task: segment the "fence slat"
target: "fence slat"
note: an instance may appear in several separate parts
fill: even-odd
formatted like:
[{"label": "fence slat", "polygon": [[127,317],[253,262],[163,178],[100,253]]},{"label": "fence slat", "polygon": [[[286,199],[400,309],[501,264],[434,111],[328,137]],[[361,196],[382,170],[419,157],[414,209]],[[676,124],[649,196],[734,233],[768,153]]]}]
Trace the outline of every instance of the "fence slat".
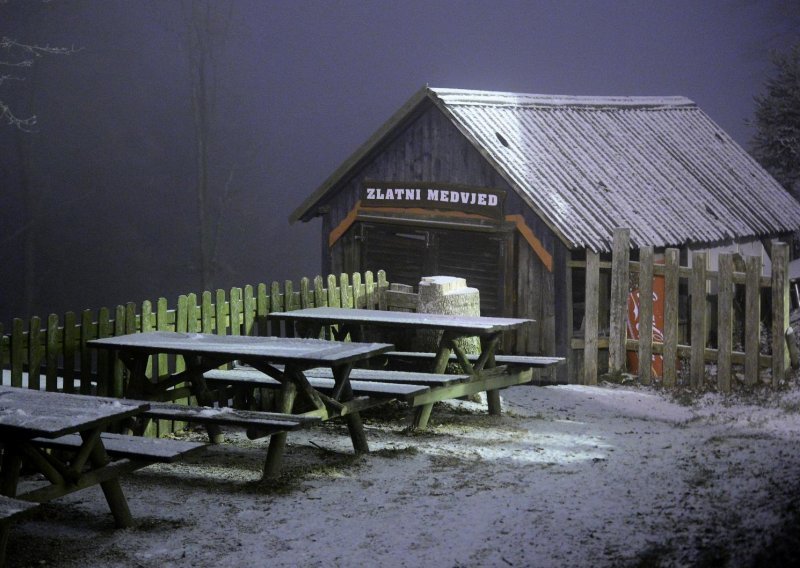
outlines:
[{"label": "fence slat", "polygon": [[61,334],[59,328],[59,317],[55,314],[48,315],[45,343],[45,387],[47,391],[53,392],[58,390],[58,378],[59,370],[58,365],[61,352],[59,341]]},{"label": "fence slat", "polygon": [[201,331],[202,320],[200,307],[198,306],[196,293],[191,293],[186,296],[187,315],[186,322],[186,329],[187,333],[197,333]]},{"label": "fence slat", "polygon": [[789,352],[786,342],[785,334],[789,326],[790,321],[789,316],[789,275],[788,271],[789,255],[789,248],[787,244],[778,242],[772,242],[772,272],[771,276],[772,298],[772,384],[775,388],[785,379],[786,371],[789,365]]},{"label": "fence slat", "polygon": [[[188,324],[187,312],[188,310],[188,295],[180,295],[178,299],[175,315],[175,324],[174,331],[180,333],[186,333]],[[175,356],[175,372],[180,373],[186,369],[186,365],[183,356]]]},{"label": "fence slat", "polygon": [[340,276],[340,282],[341,308],[353,308],[353,299],[352,290],[349,283],[349,275],[342,273]]},{"label": "fence slat", "polygon": [[678,336],[678,310],[679,288],[679,249],[666,249],[664,270],[665,280],[664,348],[663,356],[664,372],[664,387],[674,387],[677,381],[677,374],[676,369],[678,360],[677,356]]},{"label": "fence slat", "polygon": [[[110,385],[109,396],[116,397],[120,397],[124,396],[124,368],[123,364],[115,354],[112,355],[113,367],[113,372]],[[118,305],[115,309],[115,316],[113,326],[115,337],[127,334],[127,326],[126,317],[127,313],[126,306]]]},{"label": "fence slat", "polygon": [[75,392],[76,358],[77,349],[79,345],[79,329],[75,312],[70,311],[65,313],[64,318],[64,324],[61,344],[63,373],[63,388],[64,392],[69,393]]},{"label": "fence slat", "polygon": [[598,376],[598,327],[600,274],[599,265],[599,254],[587,249],[586,254],[585,301],[584,334],[585,341],[584,346],[584,372],[583,383],[587,385],[596,385]]},{"label": "fence slat", "polygon": [[759,375],[760,331],[760,288],[761,258],[756,256],[749,256],[745,258],[746,270],[746,295],[745,318],[745,381],[747,385],[754,385],[758,379]]},{"label": "fence slat", "polygon": [[283,295],[284,299],[284,311],[290,311],[296,309],[295,296],[292,282],[288,280],[284,281],[284,291]]},{"label": "fence slat", "polygon": [[[279,282],[273,281],[270,290],[270,313],[275,312],[284,311],[284,297],[281,293]],[[282,322],[268,318],[269,332],[270,336],[280,336],[281,332]]]},{"label": "fence slat", "polygon": [[[79,389],[81,394],[89,394],[92,392],[93,364],[95,350],[89,348],[87,342],[98,337],[98,326],[95,320],[93,311],[87,309],[82,312],[81,317],[80,340],[80,385]],[[99,369],[99,361],[97,367]]]},{"label": "fence slat", "polygon": [[243,319],[242,314],[243,308],[242,289],[238,287],[234,287],[230,291],[229,309],[230,329],[230,334],[235,336],[242,335],[242,330]]},{"label": "fence slat", "polygon": [[639,343],[638,357],[639,375],[642,384],[649,385],[652,380],[652,349],[653,327],[653,278],[654,250],[652,246],[645,246],[640,249],[639,300],[639,327],[638,331]]},{"label": "fence slat", "polygon": [[28,342],[28,387],[37,390],[41,388],[40,375],[41,377],[41,364],[44,357],[41,341],[41,318],[35,316],[29,319]]},{"label": "fence slat", "polygon": [[321,275],[317,275],[314,279],[314,298],[315,306],[319,307],[323,307],[328,306],[327,293],[324,287],[324,280]]},{"label": "fence slat", "polygon": [[263,336],[269,335],[269,324],[267,316],[270,311],[270,298],[267,292],[267,287],[266,283],[260,283],[257,287],[257,293],[256,297],[257,307],[257,317],[258,335]]},{"label": "fence slat", "polygon": [[354,308],[362,308],[365,306],[364,301],[364,294],[363,287],[361,281],[361,274],[356,272],[351,275],[352,289],[352,304]]},{"label": "fence slat", "polygon": [[12,321],[11,339],[10,348],[11,386],[18,387],[22,387],[22,380],[24,364],[27,360],[26,346],[25,341],[23,323],[22,319],[15,317]]},{"label": "fence slat", "polygon": [[366,271],[364,276],[365,296],[366,309],[375,309],[377,306],[377,301],[375,293],[375,285],[373,277],[373,273],[370,271]]},{"label": "fence slat", "polygon": [[340,298],[339,294],[337,294],[337,285],[336,278],[333,274],[329,274],[327,278],[328,287],[327,291],[328,301],[328,307],[341,307]]},{"label": "fence slat", "polygon": [[690,380],[692,388],[698,388],[703,384],[705,377],[705,367],[704,354],[706,339],[706,283],[707,253],[698,251],[692,254],[692,275],[690,279],[691,309],[691,345],[690,368]]},{"label": "fence slat", "polygon": [[[108,396],[110,387],[109,382],[111,376],[113,372],[111,368],[111,359],[109,351],[104,349],[98,351],[97,360],[97,394],[100,396]],[[110,337],[112,332],[110,313],[109,308],[103,307],[98,311],[97,332],[97,338],[103,338]]]},{"label": "fence slat", "polygon": [[201,332],[211,334],[214,330],[215,314],[214,305],[211,291],[205,291],[201,294],[200,315],[200,320]]},{"label": "fence slat", "polygon": [[[146,333],[154,331],[155,323],[154,315],[152,309],[152,303],[148,300],[142,301],[141,310],[141,332]],[[153,365],[156,363],[152,357],[148,359],[145,369],[145,375],[151,378],[154,376],[153,369]]]},{"label": "fence slat", "polygon": [[630,245],[630,234],[629,229],[616,229],[614,233],[613,248],[611,293],[610,314],[609,357],[609,373],[613,376],[617,376],[625,371],[626,345],[627,299],[629,290],[630,278],[629,267]]},{"label": "fence slat", "polygon": [[720,392],[726,393],[730,392],[731,386],[733,339],[733,301],[734,293],[733,270],[733,256],[729,253],[719,255],[718,282],[717,335],[718,352],[717,367],[717,386]]},{"label": "fence slat", "polygon": [[249,336],[255,335],[255,324],[257,312],[257,306],[252,284],[244,286],[243,303],[243,334]]},{"label": "fence slat", "polygon": [[[162,297],[158,299],[156,307],[156,326],[159,331],[169,331],[168,310],[168,304],[166,299]],[[166,376],[169,372],[169,357],[165,354],[159,354],[157,358],[157,366],[155,370],[157,378]]]},{"label": "fence slat", "polygon": [[300,307],[304,309],[313,307],[313,301],[312,294],[310,288],[310,282],[307,277],[303,277],[300,282]]},{"label": "fence slat", "polygon": [[225,291],[221,289],[217,289],[215,295],[215,305],[216,327],[215,331],[217,335],[224,336],[228,334],[228,305],[226,301],[226,295]]},{"label": "fence slat", "polygon": [[[156,314],[155,323],[157,330],[162,331],[174,330],[174,321],[171,325],[169,318],[168,302],[165,298],[161,297],[157,300],[156,307]],[[154,380],[157,380],[168,375],[170,370],[170,359],[168,355],[164,354],[160,354],[151,358],[154,369]],[[148,434],[154,431],[158,433],[171,431],[173,422],[164,420],[158,420],[148,427]]]}]

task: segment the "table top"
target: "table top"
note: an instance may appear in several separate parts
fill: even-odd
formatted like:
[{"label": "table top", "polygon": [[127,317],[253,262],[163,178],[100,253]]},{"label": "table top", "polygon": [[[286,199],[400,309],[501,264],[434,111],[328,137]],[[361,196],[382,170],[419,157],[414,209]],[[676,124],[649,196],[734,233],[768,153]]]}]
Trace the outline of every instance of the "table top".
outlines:
[{"label": "table top", "polygon": [[232,360],[260,359],[275,363],[293,363],[314,364],[321,366],[347,363],[365,359],[394,349],[393,344],[381,343],[363,343],[330,341],[318,339],[287,338],[281,337],[223,336],[209,334],[166,332],[137,333],[88,341],[89,346],[100,348],[115,349],[131,352],[148,353],[168,353],[214,357]]},{"label": "table top", "polygon": [[97,426],[132,416],[149,409],[149,404],[143,401],[118,399],[35,390],[18,387],[8,387],[0,386],[0,436],[16,436],[25,438],[40,437],[54,438],[67,434],[87,430]]},{"label": "table top", "polygon": [[379,310],[320,307],[283,312],[274,312],[267,315],[272,318],[299,321],[309,321],[322,324],[356,324],[400,327],[405,326],[417,329],[447,330],[475,335],[485,335],[518,328],[534,321],[528,319],[436,314]]}]

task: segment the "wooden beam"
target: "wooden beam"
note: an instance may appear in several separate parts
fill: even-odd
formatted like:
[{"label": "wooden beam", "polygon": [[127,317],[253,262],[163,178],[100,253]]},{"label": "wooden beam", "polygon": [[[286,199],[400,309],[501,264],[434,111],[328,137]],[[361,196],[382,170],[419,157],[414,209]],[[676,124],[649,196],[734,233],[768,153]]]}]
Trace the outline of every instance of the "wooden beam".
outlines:
[{"label": "wooden beam", "polygon": [[625,347],[627,316],[627,298],[629,291],[630,274],[629,269],[630,247],[630,229],[615,229],[613,247],[610,318],[609,371],[611,375],[618,375],[625,371],[625,360],[626,354]]}]

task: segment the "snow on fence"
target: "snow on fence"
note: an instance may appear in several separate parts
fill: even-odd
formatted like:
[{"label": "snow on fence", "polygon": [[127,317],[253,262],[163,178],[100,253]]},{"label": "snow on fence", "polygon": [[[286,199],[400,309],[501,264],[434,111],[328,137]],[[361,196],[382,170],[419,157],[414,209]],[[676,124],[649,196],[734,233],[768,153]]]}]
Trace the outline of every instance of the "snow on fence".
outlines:
[{"label": "snow on fence", "polygon": [[[68,311],[63,317],[53,314],[46,318],[14,319],[7,334],[0,323],[0,358],[2,370],[2,384],[29,388],[114,396],[124,396],[125,375],[122,363],[107,351],[90,349],[86,344],[89,340],[138,332],[155,331],[201,332],[223,335],[281,335],[292,330],[280,330],[280,322],[268,321],[267,313],[318,306],[378,308],[382,293],[388,286],[384,271],[379,271],[376,282],[371,272],[347,274],[302,279],[298,290],[292,282],[264,284],[197,294],[181,295],[172,308],[164,297],[154,303],[145,300],[139,308],[133,303],[118,306],[114,309],[85,310],[78,314]],[[158,377],[184,369],[182,358],[160,355],[147,371],[151,374],[154,363]]]},{"label": "snow on fence", "polygon": [[[682,384],[696,388],[706,385],[708,363],[716,364],[716,388],[723,392],[730,392],[735,371],[739,369],[745,385],[751,386],[766,380],[775,388],[785,379],[790,360],[788,343],[790,338],[789,316],[788,245],[773,241],[771,249],[772,272],[769,276],[763,275],[760,256],[746,257],[742,260],[730,253],[720,254],[718,271],[707,270],[707,252],[693,252],[691,267],[679,265],[679,249],[665,249],[663,265],[654,263],[654,247],[641,247],[638,261],[631,261],[628,229],[618,229],[614,235],[612,262],[601,262],[597,254],[587,250],[586,267],[583,383],[596,384],[598,376],[598,350],[607,344],[609,355],[609,375],[618,376],[625,372],[629,352],[635,352],[639,362],[650,362],[654,354],[663,358],[663,376],[655,378],[650,364],[639,364],[639,379],[645,385],[657,380],[666,388]],[[600,276],[600,269],[611,270],[611,290],[608,339],[600,338],[598,327]],[[664,277],[663,337],[653,338],[653,277]],[[682,280],[686,282],[690,299],[688,344],[679,344],[679,291]],[[630,337],[628,294],[638,286],[638,340]],[[768,343],[762,340],[762,319],[769,326]],[[709,331],[716,331],[716,346],[709,346]],[[716,296],[708,296],[709,283],[715,284]]]}]

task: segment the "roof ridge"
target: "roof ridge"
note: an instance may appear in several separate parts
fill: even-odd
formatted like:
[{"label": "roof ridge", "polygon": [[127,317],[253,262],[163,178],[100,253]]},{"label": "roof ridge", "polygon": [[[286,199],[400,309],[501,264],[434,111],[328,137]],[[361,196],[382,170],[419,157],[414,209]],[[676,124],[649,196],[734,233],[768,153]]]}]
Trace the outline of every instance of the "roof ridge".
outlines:
[{"label": "roof ridge", "polygon": [[539,106],[580,106],[613,107],[697,107],[693,100],[683,96],[592,96],[570,95],[556,95],[458,89],[428,87],[429,91],[446,104],[530,107]]}]

